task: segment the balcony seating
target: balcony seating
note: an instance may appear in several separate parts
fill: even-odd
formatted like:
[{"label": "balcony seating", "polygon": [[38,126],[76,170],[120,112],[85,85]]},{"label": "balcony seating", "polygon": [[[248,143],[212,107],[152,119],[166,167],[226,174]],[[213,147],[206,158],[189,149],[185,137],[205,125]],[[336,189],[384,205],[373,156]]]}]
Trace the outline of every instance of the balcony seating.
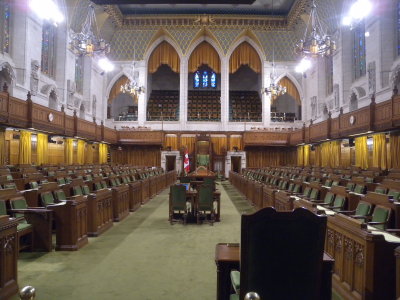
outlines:
[{"label": "balcony seating", "polygon": [[260,97],[258,91],[230,91],[229,116],[229,121],[234,122],[262,122],[262,106]]},{"label": "balcony seating", "polygon": [[152,90],[147,106],[147,120],[150,121],[179,121],[179,91],[171,90]]},{"label": "balcony seating", "polygon": [[221,96],[220,91],[199,91],[189,91],[188,96],[188,121],[213,121],[217,122],[221,120],[221,109],[220,98]]}]

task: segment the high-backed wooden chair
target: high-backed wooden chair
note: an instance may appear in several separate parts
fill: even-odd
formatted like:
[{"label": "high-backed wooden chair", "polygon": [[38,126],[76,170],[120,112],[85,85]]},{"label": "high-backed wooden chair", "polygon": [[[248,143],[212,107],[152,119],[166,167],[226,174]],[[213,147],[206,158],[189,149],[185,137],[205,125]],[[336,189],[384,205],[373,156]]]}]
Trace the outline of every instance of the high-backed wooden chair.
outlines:
[{"label": "high-backed wooden chair", "polygon": [[276,212],[274,208],[268,207],[250,215],[242,215],[241,230],[241,248],[240,273],[233,271],[231,276],[234,287],[240,292],[236,295],[232,295],[231,299],[244,299],[247,292],[257,292],[263,300],[283,300],[304,299],[311,300],[320,299],[321,276],[322,272],[323,253],[327,220],[327,216],[319,216],[303,208],[298,208],[291,212]]}]

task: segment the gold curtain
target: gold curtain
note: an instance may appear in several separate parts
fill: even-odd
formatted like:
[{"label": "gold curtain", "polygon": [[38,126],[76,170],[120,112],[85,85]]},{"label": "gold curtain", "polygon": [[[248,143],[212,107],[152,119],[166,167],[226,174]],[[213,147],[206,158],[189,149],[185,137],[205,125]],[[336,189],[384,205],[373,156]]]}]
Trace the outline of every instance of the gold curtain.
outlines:
[{"label": "gold curtain", "polygon": [[99,145],[99,162],[100,164],[104,164],[107,163],[108,146],[107,144],[101,143]]},{"label": "gold curtain", "polygon": [[279,166],[296,165],[296,159],[297,153],[296,148],[280,147],[264,147],[258,148],[250,148],[246,150],[247,162],[247,167],[252,168],[257,168],[271,166]]},{"label": "gold curtain", "polygon": [[331,147],[329,142],[325,142],[320,145],[321,149],[321,166],[324,167],[330,166],[330,155]]},{"label": "gold curtain", "polygon": [[123,75],[116,81],[111,90],[108,99],[108,103],[112,103],[112,102],[121,92],[120,90],[121,86],[128,82],[128,78],[124,75]]},{"label": "gold curtain", "polygon": [[40,165],[48,163],[48,135],[46,134],[38,133],[37,136],[37,164]]},{"label": "gold curtain", "polygon": [[[301,99],[298,91],[296,87],[292,81],[287,77],[286,76],[282,78],[278,83],[279,84],[287,89],[287,94],[289,95],[296,101],[297,105],[301,105]],[[271,100],[272,102],[272,103],[279,97],[276,97]]]},{"label": "gold curtain", "polygon": [[234,150],[234,147],[237,147],[238,150],[243,150],[243,145],[242,136],[231,136],[230,139],[230,150]]},{"label": "gold curtain", "polygon": [[330,153],[329,158],[330,158],[329,162],[329,166],[333,168],[337,168],[340,166],[341,156],[341,140],[339,140],[335,141],[329,142],[330,148]]},{"label": "gold curtain", "polygon": [[304,160],[303,162],[304,156],[304,147],[302,146],[298,146],[297,149],[297,165],[299,166],[303,166]]},{"label": "gold curtain", "polygon": [[190,154],[194,154],[195,148],[196,137],[181,137],[181,144],[183,148],[187,147],[189,155]]},{"label": "gold curtain", "polygon": [[306,145],[304,146],[303,147],[303,156],[304,154],[303,162],[304,166],[309,166],[310,162],[310,145]]},{"label": "gold curtain", "polygon": [[222,155],[226,153],[227,149],[227,137],[211,137],[211,140],[213,151],[216,155]]},{"label": "gold curtain", "polygon": [[77,164],[81,165],[85,164],[85,150],[86,142],[82,140],[78,140],[77,147]]},{"label": "gold curtain", "polygon": [[171,147],[171,150],[179,150],[178,147],[178,137],[175,135],[166,135],[165,140],[165,148],[170,147]]},{"label": "gold curtain", "polygon": [[93,145],[91,144],[86,144],[85,160],[85,164],[93,164],[94,162],[93,160],[94,156],[93,149]]},{"label": "gold curtain", "polygon": [[363,169],[367,169],[368,167],[368,153],[367,140],[367,136],[363,136],[361,137],[355,138],[355,166],[359,167]]},{"label": "gold curtain", "polygon": [[390,157],[391,167],[392,168],[399,169],[400,167],[400,136],[391,134],[390,137],[390,155],[387,157]]},{"label": "gold curtain", "polygon": [[383,133],[379,134],[377,134],[373,135],[373,167],[377,167],[383,169],[387,169],[387,154],[386,139],[386,135]]},{"label": "gold curtain", "polygon": [[315,158],[314,165],[317,166],[321,166],[322,164],[322,149],[321,145],[317,145],[316,147],[315,145]]},{"label": "gold curtain", "polygon": [[65,157],[65,164],[70,165],[74,164],[73,163],[73,157],[74,151],[73,146],[74,140],[71,138],[67,138],[64,143],[65,145],[64,149]]},{"label": "gold curtain", "polygon": [[258,54],[254,48],[247,42],[243,42],[235,49],[231,56],[230,61],[230,73],[234,73],[243,65],[248,65],[254,72],[259,73],[261,72],[261,62]]},{"label": "gold curtain", "polygon": [[199,44],[190,56],[188,70],[192,73],[196,72],[199,67],[204,64],[209,66],[211,69],[217,73],[220,73],[220,60],[219,56],[217,52],[210,44],[206,42],[201,42],[203,43]]},{"label": "gold curtain", "polygon": [[22,130],[20,133],[19,153],[19,164],[31,164],[32,162],[32,153],[31,136],[31,132]]},{"label": "gold curtain", "polygon": [[122,150],[111,150],[112,163],[127,164],[135,166],[161,166],[161,157],[160,148],[157,146],[136,146],[134,147],[126,147]]},{"label": "gold curtain", "polygon": [[0,165],[5,165],[6,163],[6,147],[5,132],[6,131],[2,130],[0,132]]},{"label": "gold curtain", "polygon": [[169,65],[174,72],[179,73],[180,69],[180,61],[179,56],[175,49],[167,42],[165,41],[158,45],[158,46],[153,52],[150,57],[148,64],[148,70],[150,74],[156,72],[159,67],[163,64]]}]

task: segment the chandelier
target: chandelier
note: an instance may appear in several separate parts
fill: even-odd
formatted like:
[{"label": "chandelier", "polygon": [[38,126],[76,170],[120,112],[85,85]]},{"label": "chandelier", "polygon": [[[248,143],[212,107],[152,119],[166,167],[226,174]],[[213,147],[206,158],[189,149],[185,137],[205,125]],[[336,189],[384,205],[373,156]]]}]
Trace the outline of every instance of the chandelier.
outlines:
[{"label": "chandelier", "polygon": [[93,5],[89,2],[86,18],[81,28],[81,32],[77,33],[73,32],[71,34],[71,38],[70,47],[76,55],[94,56],[95,55],[104,56],[110,52],[110,44],[103,39],[99,37],[95,14],[95,9]]},{"label": "chandelier", "polygon": [[145,88],[143,86],[139,86],[136,80],[134,79],[135,75],[135,63],[133,63],[132,66],[132,75],[129,79],[125,84],[121,85],[120,90],[123,93],[127,93],[132,94],[136,97],[140,94],[145,92]]},{"label": "chandelier", "polygon": [[271,95],[272,99],[276,99],[277,97],[282,95],[286,93],[287,92],[287,88],[283,86],[276,82],[276,79],[274,67],[274,62],[273,64],[273,69],[270,75],[270,79],[271,81],[269,86],[265,88],[265,93],[269,95]]},{"label": "chandelier", "polygon": [[331,37],[324,31],[317,13],[316,5],[314,0],[313,0],[312,4],[309,18],[306,27],[303,39],[298,42],[295,47],[295,51],[298,55],[310,57],[327,56],[331,56],[336,49],[336,45],[335,41],[331,40]]}]

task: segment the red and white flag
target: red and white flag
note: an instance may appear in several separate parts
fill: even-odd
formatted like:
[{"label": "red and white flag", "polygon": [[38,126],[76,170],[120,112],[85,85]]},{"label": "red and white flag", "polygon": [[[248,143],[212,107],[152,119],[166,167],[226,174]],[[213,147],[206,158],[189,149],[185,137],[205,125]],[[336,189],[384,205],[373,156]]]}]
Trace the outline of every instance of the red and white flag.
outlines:
[{"label": "red and white flag", "polygon": [[190,168],[189,159],[188,151],[189,150],[185,149],[184,162],[184,168],[185,174],[188,174],[190,172]]}]

